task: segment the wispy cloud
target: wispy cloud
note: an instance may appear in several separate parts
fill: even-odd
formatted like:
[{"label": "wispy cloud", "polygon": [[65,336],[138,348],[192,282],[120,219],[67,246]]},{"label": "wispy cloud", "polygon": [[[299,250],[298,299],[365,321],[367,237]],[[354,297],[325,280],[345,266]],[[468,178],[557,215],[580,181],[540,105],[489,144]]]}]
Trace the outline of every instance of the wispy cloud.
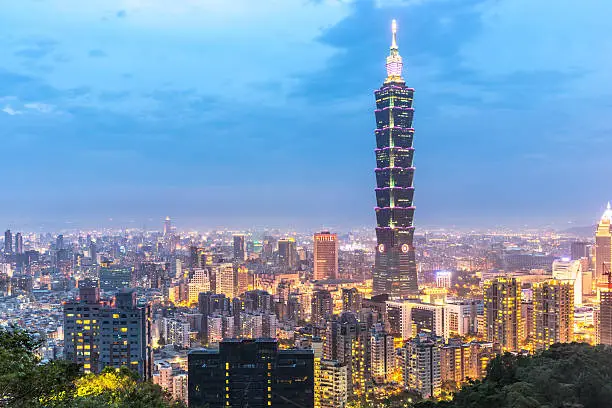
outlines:
[{"label": "wispy cloud", "polygon": [[7,105],[1,111],[11,116],[19,115],[23,113],[22,111],[19,111],[12,108],[11,106]]}]

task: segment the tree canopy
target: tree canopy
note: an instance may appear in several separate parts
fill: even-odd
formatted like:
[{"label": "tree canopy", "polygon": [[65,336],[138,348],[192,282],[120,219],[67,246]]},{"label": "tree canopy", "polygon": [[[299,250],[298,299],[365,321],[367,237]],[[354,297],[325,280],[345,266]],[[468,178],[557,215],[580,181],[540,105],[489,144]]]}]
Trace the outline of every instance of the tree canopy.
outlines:
[{"label": "tree canopy", "polygon": [[90,408],[98,407],[121,408],[176,408],[185,407],[182,403],[174,401],[160,387],[149,382],[139,381],[135,373],[126,368],[119,370],[108,368],[98,375],[93,374],[81,375],[78,365],[66,361],[58,360],[42,363],[35,352],[41,344],[24,330],[12,329],[0,329],[0,407],[31,408]]},{"label": "tree canopy", "polygon": [[612,406],[612,349],[605,346],[595,347],[580,343],[552,345],[549,349],[532,356],[518,356],[507,353],[493,359],[489,365],[487,375],[484,380],[468,384],[455,394],[453,400],[440,402],[424,401],[415,404],[415,408],[568,408],[596,408]]}]

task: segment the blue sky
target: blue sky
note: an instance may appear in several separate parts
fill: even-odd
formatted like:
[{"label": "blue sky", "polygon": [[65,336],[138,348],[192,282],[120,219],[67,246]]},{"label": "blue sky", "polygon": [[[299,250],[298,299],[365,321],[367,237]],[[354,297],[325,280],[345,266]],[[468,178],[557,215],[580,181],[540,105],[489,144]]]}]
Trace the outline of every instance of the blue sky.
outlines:
[{"label": "blue sky", "polygon": [[14,227],[125,225],[155,223],[169,213],[181,226],[349,226],[374,225],[373,91],[384,78],[384,59],[388,52],[390,19],[398,19],[400,51],[404,59],[407,84],[416,88],[416,226],[568,225],[568,221],[584,226],[594,221],[612,197],[610,147],[612,128],[612,34],[609,29],[612,1],[592,0],[578,4],[567,0],[178,0],[0,0],[0,143],[5,177],[0,198],[0,224]]}]

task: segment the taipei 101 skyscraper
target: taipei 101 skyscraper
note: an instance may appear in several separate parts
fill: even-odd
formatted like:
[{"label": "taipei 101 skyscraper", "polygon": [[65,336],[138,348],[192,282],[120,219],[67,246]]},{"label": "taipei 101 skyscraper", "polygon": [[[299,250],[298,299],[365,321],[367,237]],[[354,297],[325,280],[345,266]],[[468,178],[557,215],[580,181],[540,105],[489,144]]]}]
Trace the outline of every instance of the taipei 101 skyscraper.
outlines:
[{"label": "taipei 101 skyscraper", "polygon": [[376,150],[376,200],[377,204],[375,208],[377,223],[376,231],[377,243],[373,281],[373,294],[387,294],[392,298],[408,298],[418,294],[417,272],[413,242],[414,227],[413,222],[415,208],[413,204],[414,189],[413,184],[414,171],[413,162],[414,149],[413,144],[414,130],[412,126],[414,109],[412,108],[414,89],[407,87],[402,75],[403,62],[398,49],[396,36],[398,24],[393,20],[390,53],[386,60],[387,76],[381,88],[375,91],[376,103],[375,115],[376,119]]}]

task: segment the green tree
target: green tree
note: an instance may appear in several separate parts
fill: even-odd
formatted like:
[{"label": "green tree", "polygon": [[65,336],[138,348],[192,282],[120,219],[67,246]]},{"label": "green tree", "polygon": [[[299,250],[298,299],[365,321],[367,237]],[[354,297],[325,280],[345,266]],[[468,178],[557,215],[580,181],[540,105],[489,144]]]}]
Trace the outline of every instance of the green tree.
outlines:
[{"label": "green tree", "polygon": [[184,404],[173,400],[160,387],[149,382],[138,381],[137,374],[126,368],[119,370],[108,368],[98,375],[93,374],[81,375],[78,365],[65,361],[58,360],[42,364],[35,352],[41,344],[28,333],[15,328],[0,329],[0,407],[31,408],[98,408],[102,407],[115,408],[183,408]]},{"label": "green tree", "polygon": [[593,347],[586,344],[572,343],[552,345],[549,349],[529,357],[506,354],[497,357],[489,364],[487,376],[484,380],[474,382],[465,386],[454,395],[453,401],[434,404],[430,401],[417,403],[414,407],[423,408],[537,408],[541,407],[586,408],[610,407],[612,399],[612,349],[606,346]]},{"label": "green tree", "polygon": [[69,393],[73,388],[73,382],[78,376],[79,371],[77,365],[64,361],[53,361],[42,365],[35,351],[40,347],[40,342],[36,340],[28,333],[22,330],[13,327],[6,329],[0,329],[0,406],[14,407],[18,408],[25,407],[33,407],[39,405],[40,401],[44,401],[59,395]]}]

